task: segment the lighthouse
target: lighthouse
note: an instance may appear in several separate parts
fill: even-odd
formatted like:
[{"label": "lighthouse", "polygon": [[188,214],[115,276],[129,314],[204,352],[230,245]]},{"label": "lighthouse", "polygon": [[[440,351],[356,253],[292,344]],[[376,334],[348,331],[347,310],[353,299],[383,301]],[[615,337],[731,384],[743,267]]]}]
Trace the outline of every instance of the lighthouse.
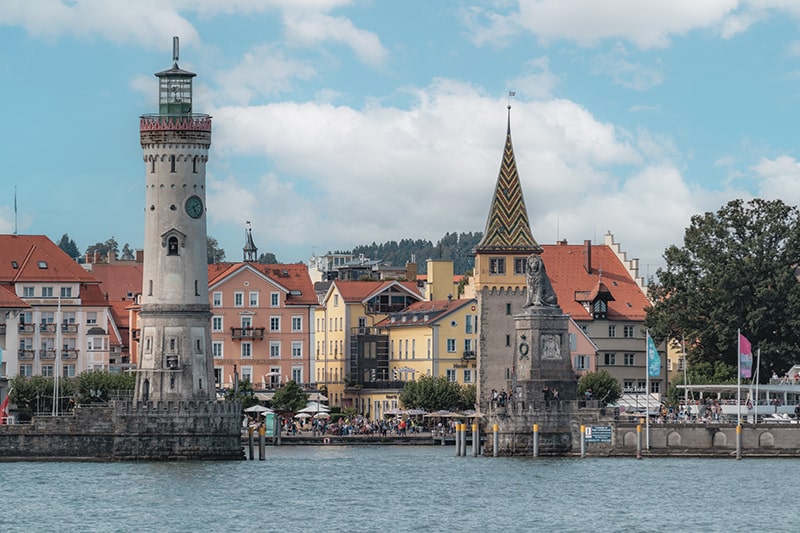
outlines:
[{"label": "lighthouse", "polygon": [[140,116],[140,136],[145,172],[144,243],[143,285],[139,318],[138,366],[134,401],[144,402],[204,400],[216,399],[211,346],[207,264],[207,221],[205,174],[211,140],[211,119],[210,115],[193,113],[192,98],[192,82],[196,74],[179,68],[179,38],[173,37],[173,67],[157,73],[159,96],[159,113]]}]

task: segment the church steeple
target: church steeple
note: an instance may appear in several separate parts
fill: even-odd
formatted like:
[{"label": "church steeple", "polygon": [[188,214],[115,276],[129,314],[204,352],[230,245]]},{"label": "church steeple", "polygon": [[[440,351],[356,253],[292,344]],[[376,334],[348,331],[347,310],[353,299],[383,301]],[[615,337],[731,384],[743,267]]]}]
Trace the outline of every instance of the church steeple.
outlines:
[{"label": "church steeple", "polygon": [[245,245],[243,249],[245,262],[257,262],[258,258],[258,250],[254,242],[252,237],[252,233],[250,225],[250,221],[247,222]]},{"label": "church steeple", "polygon": [[483,237],[474,250],[475,254],[486,253],[541,253],[542,249],[533,237],[515,160],[510,127],[510,105],[509,103],[507,133],[503,157]]}]

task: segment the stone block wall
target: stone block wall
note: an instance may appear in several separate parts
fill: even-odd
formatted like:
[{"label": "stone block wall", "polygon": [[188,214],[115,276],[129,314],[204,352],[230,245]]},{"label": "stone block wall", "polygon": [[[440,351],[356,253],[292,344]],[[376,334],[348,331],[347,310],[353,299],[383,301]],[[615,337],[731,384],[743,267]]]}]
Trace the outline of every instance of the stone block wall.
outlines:
[{"label": "stone block wall", "polygon": [[70,414],[57,417],[47,416],[36,416],[31,424],[9,425],[0,426],[0,458],[107,460],[236,460],[244,458],[241,442],[241,405],[233,402],[166,402],[155,404],[119,402],[101,406],[79,406]]}]

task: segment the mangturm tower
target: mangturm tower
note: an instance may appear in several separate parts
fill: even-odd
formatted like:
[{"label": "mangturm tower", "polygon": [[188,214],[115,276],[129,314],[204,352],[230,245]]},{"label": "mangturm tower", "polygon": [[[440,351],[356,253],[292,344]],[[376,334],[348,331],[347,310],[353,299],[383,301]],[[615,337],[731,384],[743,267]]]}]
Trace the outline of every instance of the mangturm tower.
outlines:
[{"label": "mangturm tower", "polygon": [[571,364],[568,330],[569,318],[560,308],[542,259],[543,249],[533,238],[516,164],[511,138],[509,105],[509,119],[503,157],[483,237],[475,248],[475,286],[479,311],[479,325],[477,400],[487,424],[498,427],[497,448],[493,453],[501,455],[524,453],[532,449],[533,435],[528,433],[534,425],[541,428],[541,453],[554,454],[568,453],[571,449],[572,427],[570,415],[571,402],[576,399],[576,380]]},{"label": "mangturm tower", "polygon": [[140,135],[146,177],[144,237],[143,291],[139,319],[139,361],[135,393],[135,401],[147,402],[215,399],[215,387],[210,349],[210,310],[208,293],[205,172],[211,140],[211,119],[210,115],[193,113],[192,98],[192,80],[197,75],[178,67],[178,37],[173,40],[173,67],[157,73],[159,92],[159,113],[140,116]]}]

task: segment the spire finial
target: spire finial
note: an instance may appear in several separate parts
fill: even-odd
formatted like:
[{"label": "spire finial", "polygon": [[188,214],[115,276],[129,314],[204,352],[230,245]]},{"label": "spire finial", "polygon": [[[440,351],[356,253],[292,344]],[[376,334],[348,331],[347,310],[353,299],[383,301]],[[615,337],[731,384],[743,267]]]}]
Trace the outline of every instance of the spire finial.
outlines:
[{"label": "spire finial", "polygon": [[176,67],[179,59],[179,37],[174,35],[173,40],[173,61]]},{"label": "spire finial", "polygon": [[510,134],[510,118],[511,102],[511,98],[515,96],[517,92],[513,91],[508,91],[508,103],[507,107],[508,113],[508,118],[507,133]]}]

